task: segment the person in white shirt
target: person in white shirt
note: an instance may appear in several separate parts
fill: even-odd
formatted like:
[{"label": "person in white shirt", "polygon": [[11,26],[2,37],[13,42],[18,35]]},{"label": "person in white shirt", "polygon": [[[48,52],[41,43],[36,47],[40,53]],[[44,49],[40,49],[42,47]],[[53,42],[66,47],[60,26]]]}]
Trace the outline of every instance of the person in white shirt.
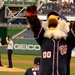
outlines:
[{"label": "person in white shirt", "polygon": [[12,59],[13,47],[13,42],[10,36],[6,37],[7,46],[8,54],[8,60],[9,66],[6,68],[12,68],[13,67],[12,63]]}]

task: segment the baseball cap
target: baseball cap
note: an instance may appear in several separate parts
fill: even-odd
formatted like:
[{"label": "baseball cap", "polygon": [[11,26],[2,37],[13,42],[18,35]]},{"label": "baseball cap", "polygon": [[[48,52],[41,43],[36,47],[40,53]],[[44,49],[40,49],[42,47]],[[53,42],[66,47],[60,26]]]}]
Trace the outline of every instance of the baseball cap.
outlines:
[{"label": "baseball cap", "polygon": [[67,18],[62,14],[60,14],[62,18],[66,21],[67,21]]},{"label": "baseball cap", "polygon": [[34,62],[34,64],[40,65],[40,59],[42,58],[39,57],[35,57]]},{"label": "baseball cap", "polygon": [[64,19],[66,22],[67,20],[67,18],[62,14],[60,14],[56,11],[52,11],[48,13],[47,18],[52,15],[59,16],[59,18]]},{"label": "baseball cap", "polygon": [[58,17],[62,18],[60,14],[56,11],[52,11],[48,13],[47,18],[51,15],[60,16]]}]

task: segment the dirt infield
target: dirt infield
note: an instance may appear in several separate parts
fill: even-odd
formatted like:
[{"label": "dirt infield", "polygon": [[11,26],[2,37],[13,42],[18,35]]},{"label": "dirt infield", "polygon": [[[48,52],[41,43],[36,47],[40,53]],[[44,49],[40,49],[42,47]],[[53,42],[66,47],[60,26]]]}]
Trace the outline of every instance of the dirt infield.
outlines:
[{"label": "dirt infield", "polygon": [[[25,69],[15,68],[16,67],[10,68],[6,68],[8,67],[4,65],[4,66],[1,67],[0,65],[0,71],[4,71],[15,72],[25,72],[26,70]],[[23,64],[21,63],[33,64],[33,61],[27,60],[14,60],[12,61],[16,63],[20,63]],[[70,65],[71,67],[75,67],[75,63],[71,63]],[[6,60],[2,60],[2,62],[9,62]]]},{"label": "dirt infield", "polygon": [[70,65],[71,67],[75,67],[75,63],[71,63]]},{"label": "dirt infield", "polygon": [[4,65],[4,66],[1,67],[0,65],[0,71],[4,71],[15,72],[25,72],[26,70],[18,68],[12,67],[14,68],[6,68],[8,67]]},{"label": "dirt infield", "polygon": [[[13,60],[13,62],[18,63],[22,63],[33,64],[33,61],[31,60]],[[75,63],[71,63],[70,66],[75,67]],[[9,62],[6,60],[1,60],[4,62]]]},{"label": "dirt infield", "polygon": [[[0,71],[4,71],[15,72],[25,72],[27,70],[18,68],[15,67],[11,68],[7,68],[7,67],[8,66],[4,65],[1,67],[0,65]],[[22,63],[29,64],[33,64],[33,61],[27,60],[13,60],[13,62],[17,63],[21,63],[22,65]],[[2,62],[8,62],[8,60],[2,59]]]},{"label": "dirt infield", "polygon": [[[33,61],[31,60],[12,60],[13,62],[18,63],[22,63],[33,64]],[[2,62],[8,62],[8,60],[2,59]]]},{"label": "dirt infield", "polygon": [[[27,70],[18,68],[15,67],[11,68],[7,68],[7,66],[5,65],[1,66],[0,67],[0,71],[4,71],[15,72],[25,72]],[[33,61],[21,60],[14,60],[12,61],[16,63],[20,63],[23,64],[21,63],[33,64]],[[2,59],[2,62],[9,62],[6,60]]]}]

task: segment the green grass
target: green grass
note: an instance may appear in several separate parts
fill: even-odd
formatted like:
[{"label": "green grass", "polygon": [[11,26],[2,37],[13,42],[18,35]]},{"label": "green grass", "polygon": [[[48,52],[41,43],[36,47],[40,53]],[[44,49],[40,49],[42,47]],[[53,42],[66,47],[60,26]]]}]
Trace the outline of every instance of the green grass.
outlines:
[{"label": "green grass", "polygon": [[[12,60],[34,60],[34,58],[38,55],[23,55],[13,54],[12,58],[14,59]],[[18,68],[25,69],[26,69],[33,66],[32,62],[31,64],[27,63],[19,63],[15,62],[17,63],[13,62],[13,66]],[[24,75],[24,72],[0,72],[0,75]],[[71,75],[75,75],[75,67],[71,67]],[[1,55],[2,59],[6,59],[7,61],[7,54],[3,54]],[[73,58],[72,57],[71,62],[75,63],[75,58]],[[3,65],[8,65],[8,62],[2,62]]]},{"label": "green grass", "polygon": [[0,70],[0,75],[24,75],[23,71],[22,74],[20,71],[19,73],[17,72],[13,73],[15,72],[1,72]]},{"label": "green grass", "polygon": [[[33,61],[36,56],[34,55],[21,55],[13,54],[12,57],[13,60],[32,60]],[[28,67],[32,67],[33,66],[32,62],[31,64],[27,63],[19,63],[15,62],[17,63],[13,62],[13,66],[19,68],[23,69],[27,69]],[[6,59],[7,60],[8,59],[7,54],[1,54],[2,59]],[[5,65],[8,65],[8,62],[1,62]]]},{"label": "green grass", "polygon": [[23,27],[7,27],[7,36],[10,35],[11,37],[16,34],[23,30],[24,29],[26,28]]},{"label": "green grass", "polygon": [[72,63],[75,63],[75,59],[74,56],[71,60]]},{"label": "green grass", "polygon": [[71,67],[71,75],[75,75],[75,67]]},{"label": "green grass", "polygon": [[[21,55],[13,54],[12,59],[15,60],[35,60],[33,59],[37,56],[33,55]],[[33,64],[23,63],[17,63],[13,62],[13,66],[19,68],[27,70],[26,69],[33,66]],[[24,72],[20,73],[22,72],[0,72],[0,75],[24,75]],[[8,56],[7,58],[7,54],[1,54],[1,59],[3,59],[7,60]],[[2,62],[3,65],[8,65],[8,62]]]},{"label": "green grass", "polygon": [[[75,75],[75,67],[71,67],[70,69],[71,71],[71,75]],[[72,58],[71,61],[73,63],[75,63],[75,58]]]},{"label": "green grass", "polygon": [[[38,55],[23,55],[17,54],[13,54],[12,56],[13,60],[32,60]],[[3,59],[7,59],[7,54],[1,54],[1,55]]]}]

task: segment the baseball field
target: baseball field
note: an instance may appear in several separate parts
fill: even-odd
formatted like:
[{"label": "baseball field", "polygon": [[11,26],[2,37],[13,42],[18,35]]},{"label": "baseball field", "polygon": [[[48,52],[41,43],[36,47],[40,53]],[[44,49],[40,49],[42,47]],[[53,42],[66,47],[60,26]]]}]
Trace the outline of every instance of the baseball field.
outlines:
[{"label": "baseball field", "polygon": [[24,75],[25,72],[27,68],[33,66],[33,61],[36,56],[34,55],[19,55],[13,54],[12,58],[13,60],[13,68],[7,68],[8,64],[8,61],[7,54],[1,54],[1,58],[3,66],[1,67],[0,65],[0,75]]},{"label": "baseball field", "polygon": [[[12,58],[13,60],[13,68],[7,68],[8,65],[7,54],[1,54],[1,58],[3,66],[1,67],[0,68],[0,75],[24,75],[25,72],[27,68],[31,67],[32,65],[33,67],[33,61],[36,56],[37,56],[39,55],[21,55],[13,54]],[[71,61],[71,75],[75,75],[75,58],[72,58]],[[40,57],[41,56],[39,56],[39,57]]]},{"label": "baseball field", "polygon": [[[1,67],[0,65],[0,75],[24,75],[25,72],[27,68],[34,66],[33,65],[33,61],[36,56],[37,56],[39,55],[24,55],[20,54],[22,55],[18,54],[13,54],[12,58],[13,60],[12,59],[13,64],[13,68],[7,68],[8,64],[8,60],[7,53],[6,54],[2,53],[1,55],[1,59],[3,66]],[[15,28],[11,27],[7,29],[9,30],[8,31],[7,35],[11,35],[12,36],[16,34],[24,29],[23,27],[21,28],[22,27],[15,29],[17,28],[13,27]],[[71,75],[75,75],[75,58],[72,58],[71,61]],[[39,57],[40,57],[41,56],[39,56]]]}]

